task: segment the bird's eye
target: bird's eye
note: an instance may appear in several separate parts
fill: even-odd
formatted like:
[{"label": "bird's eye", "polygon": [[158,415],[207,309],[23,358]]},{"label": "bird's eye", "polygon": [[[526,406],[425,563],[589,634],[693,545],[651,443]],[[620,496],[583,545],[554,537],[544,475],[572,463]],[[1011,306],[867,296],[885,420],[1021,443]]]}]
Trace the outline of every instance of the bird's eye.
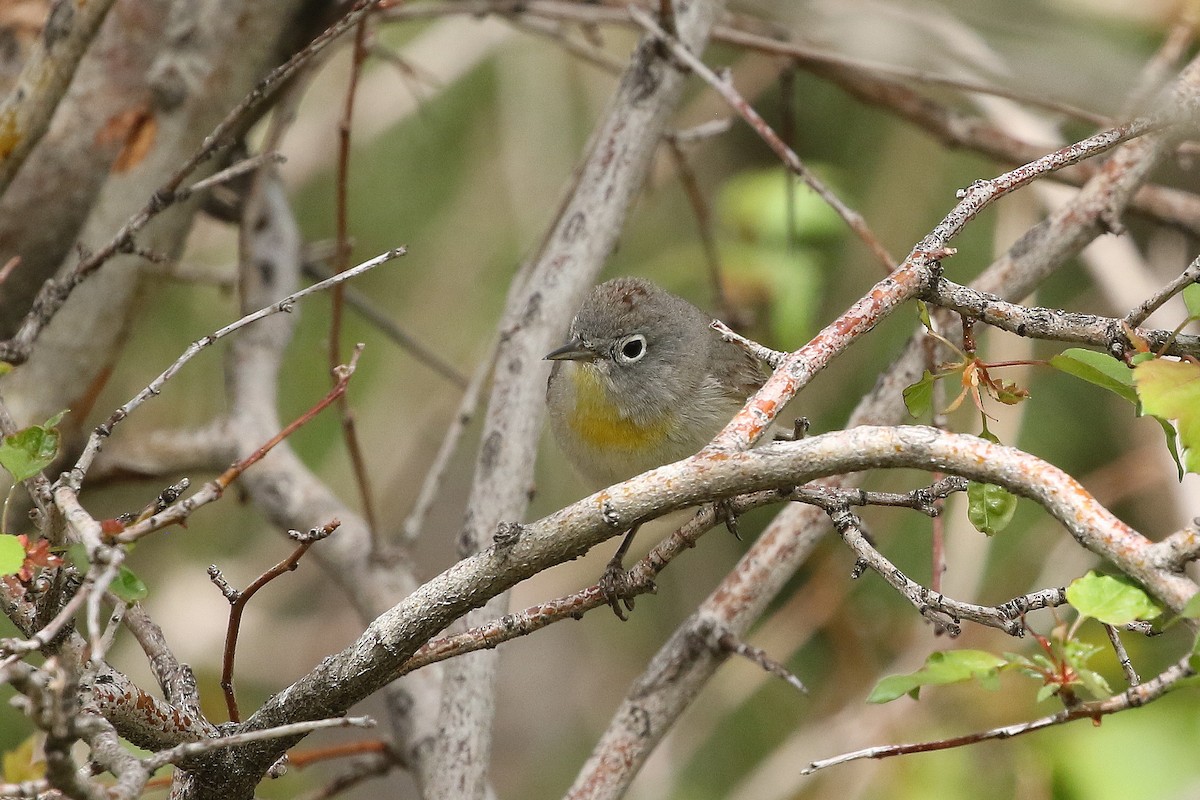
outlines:
[{"label": "bird's eye", "polygon": [[641,334],[635,334],[625,338],[619,342],[617,350],[617,361],[624,363],[632,363],[638,361],[645,355],[647,347],[645,337]]}]

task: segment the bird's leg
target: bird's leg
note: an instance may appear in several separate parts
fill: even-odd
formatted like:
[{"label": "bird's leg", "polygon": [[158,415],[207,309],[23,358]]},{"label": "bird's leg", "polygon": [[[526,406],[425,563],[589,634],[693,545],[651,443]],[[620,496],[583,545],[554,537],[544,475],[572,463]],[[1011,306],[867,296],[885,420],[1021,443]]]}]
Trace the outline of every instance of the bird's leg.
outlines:
[{"label": "bird's leg", "polygon": [[621,544],[610,560],[600,581],[600,586],[611,608],[619,619],[626,621],[628,617],[621,605],[630,611],[634,609],[634,599],[629,593],[630,589],[628,575],[623,566],[623,559],[629,549],[636,534],[641,525],[632,528],[627,532]]}]

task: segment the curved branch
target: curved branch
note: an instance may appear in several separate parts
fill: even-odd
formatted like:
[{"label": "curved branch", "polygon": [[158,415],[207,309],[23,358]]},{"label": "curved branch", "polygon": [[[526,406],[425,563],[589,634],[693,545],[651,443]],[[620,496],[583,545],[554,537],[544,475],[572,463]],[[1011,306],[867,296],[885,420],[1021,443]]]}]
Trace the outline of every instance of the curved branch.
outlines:
[{"label": "curved branch", "polygon": [[[537,572],[579,556],[592,547],[647,519],[713,498],[801,483],[831,474],[875,468],[905,467],[939,471],[997,484],[1039,503],[1082,544],[1142,583],[1169,608],[1180,609],[1198,589],[1194,583],[1182,574],[1156,566],[1149,558],[1151,542],[1103,508],[1069,475],[1032,455],[974,437],[921,426],[891,427],[866,426],[791,442],[779,442],[741,453],[703,453],[646,473],[595,494],[542,519],[507,532],[503,542],[458,563],[431,580],[373,622],[358,640],[267,701],[245,726],[248,730],[337,714],[389,682],[418,647],[458,617]],[[264,771],[295,740],[282,740],[244,754]]]}]

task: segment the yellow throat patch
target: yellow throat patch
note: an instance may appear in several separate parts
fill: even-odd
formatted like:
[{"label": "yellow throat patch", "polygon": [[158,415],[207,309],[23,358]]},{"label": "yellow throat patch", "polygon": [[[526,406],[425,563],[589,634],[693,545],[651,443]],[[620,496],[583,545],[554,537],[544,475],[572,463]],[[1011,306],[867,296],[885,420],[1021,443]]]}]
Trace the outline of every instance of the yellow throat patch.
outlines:
[{"label": "yellow throat patch", "polygon": [[673,427],[674,415],[668,414],[658,421],[647,424],[640,424],[631,419],[621,416],[617,405],[610,400],[608,389],[603,379],[592,369],[581,365],[571,371],[574,393],[574,408],[569,417],[569,425],[588,447],[606,450],[622,450],[638,452],[658,447],[668,436]]}]

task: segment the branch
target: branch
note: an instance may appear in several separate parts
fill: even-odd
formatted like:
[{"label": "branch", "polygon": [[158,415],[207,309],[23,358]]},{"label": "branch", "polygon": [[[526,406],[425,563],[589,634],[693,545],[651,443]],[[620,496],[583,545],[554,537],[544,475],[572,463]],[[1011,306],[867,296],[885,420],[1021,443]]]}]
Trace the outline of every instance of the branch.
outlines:
[{"label": "branch", "polygon": [[406,248],[400,247],[385,252],[351,269],[299,290],[276,302],[244,317],[192,343],[178,359],[133,398],[114,411],[108,419],[94,430],[79,459],[71,471],[72,481],[78,483],[82,481],[100,448],[102,441],[111,435],[113,428],[147,400],[160,394],[163,386],[188,362],[205,348],[252,323],[280,312],[290,312],[298,300],[357,276],[406,253]]},{"label": "branch", "polygon": [[50,121],[69,85],[79,63],[113,3],[113,0],[57,0],[51,6],[43,31],[9,94],[0,105],[0,118],[3,122],[4,146],[0,148],[0,194],[4,193],[29,154],[40,141],[50,125]]},{"label": "branch", "polygon": [[[1128,320],[1045,308],[1025,306],[1005,301],[991,294],[974,290],[941,277],[930,286],[923,299],[942,308],[982,321],[990,325],[1023,337],[1089,345],[1102,349],[1118,357],[1128,346],[1128,336],[1122,324]],[[1200,336],[1180,334],[1165,330],[1136,328],[1133,333],[1147,341],[1155,352],[1165,347],[1165,355],[1200,355]]]},{"label": "branch", "polygon": [[1089,719],[1096,723],[1103,716],[1142,706],[1160,698],[1181,680],[1197,674],[1190,664],[1191,655],[1189,654],[1150,681],[1130,688],[1118,695],[1099,701],[1081,703],[1052,715],[1035,720],[996,728],[972,734],[932,742],[872,747],[812,762],[801,773],[807,775],[825,768],[863,759],[879,759],[914,753],[944,750],[989,740],[1006,739],[1081,719]]}]

